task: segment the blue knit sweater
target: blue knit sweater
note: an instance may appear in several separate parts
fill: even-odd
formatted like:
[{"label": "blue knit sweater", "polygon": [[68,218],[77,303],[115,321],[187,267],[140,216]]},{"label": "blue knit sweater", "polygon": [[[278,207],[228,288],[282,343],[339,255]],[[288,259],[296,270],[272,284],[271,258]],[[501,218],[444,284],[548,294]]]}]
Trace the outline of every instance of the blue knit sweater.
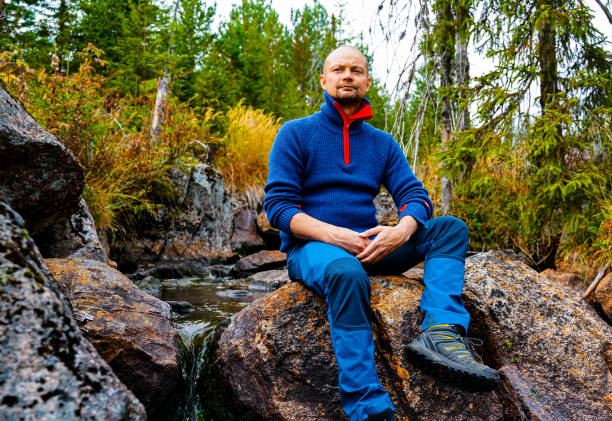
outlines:
[{"label": "blue knit sweater", "polygon": [[307,117],[284,123],[277,134],[269,156],[269,170],[264,205],[270,224],[281,230],[281,250],[287,253],[298,240],[291,235],[290,222],[293,216],[300,212],[327,223],[361,232],[377,225],[373,200],[379,192],[381,184],[390,192],[399,211],[399,219],[406,215],[411,215],[421,224],[431,217],[433,206],[421,182],[416,179],[401,149],[392,136],[367,124],[363,120],[371,117],[371,108],[367,99],[359,111],[348,120],[334,99],[325,93],[325,102],[321,107],[321,111]]}]

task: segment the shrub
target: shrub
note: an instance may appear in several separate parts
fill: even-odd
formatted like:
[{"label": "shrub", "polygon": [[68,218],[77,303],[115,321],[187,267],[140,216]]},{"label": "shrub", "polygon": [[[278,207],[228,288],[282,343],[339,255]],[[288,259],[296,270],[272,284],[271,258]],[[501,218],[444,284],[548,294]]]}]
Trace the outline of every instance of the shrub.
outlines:
[{"label": "shrub", "polygon": [[224,181],[232,193],[246,195],[251,202],[260,202],[263,197],[263,187],[266,181],[268,168],[268,155],[277,132],[280,127],[280,120],[259,110],[245,106],[241,100],[237,105],[230,109],[226,115],[226,133],[218,150],[215,157],[215,162],[223,175]]}]

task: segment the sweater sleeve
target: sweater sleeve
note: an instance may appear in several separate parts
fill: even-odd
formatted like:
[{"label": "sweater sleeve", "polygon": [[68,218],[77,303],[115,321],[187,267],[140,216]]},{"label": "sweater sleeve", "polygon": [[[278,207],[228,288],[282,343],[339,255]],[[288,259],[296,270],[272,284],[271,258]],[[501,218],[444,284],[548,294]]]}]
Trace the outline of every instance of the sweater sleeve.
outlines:
[{"label": "sweater sleeve", "polygon": [[391,138],[390,141],[391,144],[387,158],[387,162],[383,184],[391,194],[398,209],[398,220],[407,215],[414,217],[416,221],[422,224],[432,216],[433,212],[433,205],[428,195],[427,191],[419,180],[415,176],[406,159],[401,149],[395,140]]},{"label": "sweater sleeve", "polygon": [[294,215],[301,212],[300,207],[302,196],[302,184],[304,169],[304,165],[297,140],[296,132],[287,124],[283,124],[280,129],[275,139],[269,155],[268,179],[265,188],[264,206],[269,221],[272,226],[290,234],[290,222]]}]

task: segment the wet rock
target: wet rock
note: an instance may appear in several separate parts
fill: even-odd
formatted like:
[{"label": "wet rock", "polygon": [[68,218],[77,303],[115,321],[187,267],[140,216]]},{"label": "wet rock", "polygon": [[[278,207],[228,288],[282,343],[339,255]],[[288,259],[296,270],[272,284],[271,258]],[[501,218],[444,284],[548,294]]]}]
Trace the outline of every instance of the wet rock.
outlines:
[{"label": "wet rock", "polygon": [[231,271],[231,273],[238,276],[239,275],[247,274],[264,270],[281,267],[286,263],[286,254],[277,250],[264,250],[242,258],[236,263]]},{"label": "wet rock", "polygon": [[133,281],[136,286],[148,294],[156,298],[160,298],[160,293],[161,285],[162,281],[152,276],[145,276],[147,277]]},{"label": "wet rock", "polygon": [[567,272],[557,271],[553,269],[547,269],[539,273],[548,279],[555,284],[564,286],[578,292],[582,293],[585,288],[584,279],[579,274]]},{"label": "wet rock", "polygon": [[170,305],[173,312],[181,314],[188,314],[194,311],[194,307],[191,303],[184,301],[168,301],[166,302]]},{"label": "wet rock", "polygon": [[68,149],[54,136],[39,126],[17,101],[12,98],[0,86],[0,181],[0,197],[24,218],[26,227],[32,236],[56,222],[73,214],[77,208],[84,185],[84,174],[83,169]]},{"label": "wet rock", "polygon": [[94,222],[85,201],[81,199],[75,212],[68,217],[57,220],[50,226],[35,236],[35,240],[43,256],[47,258],[82,258],[96,260],[105,263],[107,262],[107,256],[106,251],[98,236]]},{"label": "wet rock", "polygon": [[206,263],[195,261],[187,261],[183,262],[169,262],[157,264],[144,270],[137,271],[127,276],[132,280],[137,281],[149,277],[154,277],[160,279],[172,279],[198,276],[203,277],[210,276],[211,272],[210,267],[205,264]]},{"label": "wet rock", "polygon": [[139,221],[134,238],[114,242],[112,248],[113,256],[125,261],[140,263],[155,263],[155,264],[191,262],[206,264],[229,260],[234,256],[230,244],[232,217],[231,207],[229,196],[225,193],[221,174],[208,165],[200,164],[194,166],[188,174],[177,172],[172,180],[178,191],[178,208],[161,210],[152,218]]},{"label": "wet rock", "polygon": [[[429,376],[414,368],[405,358],[404,347],[418,332],[422,319],[419,309],[422,281],[418,272],[405,277],[375,277],[372,283],[372,319],[376,345],[376,358],[379,377],[391,396],[401,419],[441,420],[560,419],[606,419],[610,416],[604,401],[612,396],[606,352],[611,349],[612,329],[600,320],[590,306],[557,287],[523,264],[506,258],[503,254],[490,252],[468,258],[464,298],[473,318],[469,335],[485,339],[485,345],[476,351],[476,357],[501,370],[503,383],[496,391],[480,394],[464,392]],[[211,371],[215,382],[211,385],[200,384],[200,392],[213,393],[213,412],[231,419],[274,420],[331,420],[344,419],[337,390],[337,376],[323,300],[297,283],[290,283],[254,302],[235,316],[221,338]]]},{"label": "wet rock", "polygon": [[281,244],[279,230],[275,228],[270,225],[265,211],[263,211],[258,214],[256,222],[261,236],[265,242],[267,249],[279,249]]},{"label": "wet rock", "polygon": [[612,271],[602,279],[595,290],[594,295],[595,300],[600,304],[603,311],[607,316],[609,321],[612,321]]},{"label": "wet rock", "polygon": [[82,336],[66,299],[49,273],[37,249],[23,225],[23,220],[6,205],[0,201],[0,418],[10,420],[19,419],[53,421],[58,419],[69,420],[145,420],[145,408],[121,382],[88,341]]},{"label": "wet rock", "polygon": [[265,246],[264,240],[260,236],[257,231],[256,219],[249,208],[241,208],[234,214],[233,225],[233,232],[230,240],[232,249],[242,255],[255,252],[264,248]]},{"label": "wet rock", "polygon": [[391,226],[397,224],[398,220],[398,212],[394,202],[390,194],[386,191],[382,191],[374,198],[374,203],[376,210],[376,218],[379,225]]},{"label": "wet rock", "polygon": [[283,269],[281,270],[272,270],[259,272],[249,276],[246,280],[249,289],[253,290],[270,291],[275,290],[288,283],[290,280],[287,269]]},{"label": "wet rock", "polygon": [[228,289],[226,290],[221,290],[216,292],[216,294],[220,297],[234,299],[238,299],[250,297],[254,294],[246,290],[234,289]]},{"label": "wet rock", "polygon": [[145,406],[150,417],[164,404],[166,396],[175,390],[180,374],[178,338],[170,322],[170,305],[147,294],[139,289],[126,277],[119,272],[100,262],[82,259],[47,259],[46,262],[62,290],[68,298],[75,314],[83,315],[78,319],[80,329],[96,348],[100,354],[122,381],[139,399]]}]

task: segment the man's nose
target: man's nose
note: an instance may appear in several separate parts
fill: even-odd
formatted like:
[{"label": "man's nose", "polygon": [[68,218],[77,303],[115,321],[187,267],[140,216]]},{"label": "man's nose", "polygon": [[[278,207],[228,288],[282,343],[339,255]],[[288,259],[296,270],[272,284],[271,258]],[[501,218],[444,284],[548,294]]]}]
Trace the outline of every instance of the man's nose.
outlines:
[{"label": "man's nose", "polygon": [[347,70],[342,73],[342,79],[345,80],[352,80],[352,74],[350,70]]}]

